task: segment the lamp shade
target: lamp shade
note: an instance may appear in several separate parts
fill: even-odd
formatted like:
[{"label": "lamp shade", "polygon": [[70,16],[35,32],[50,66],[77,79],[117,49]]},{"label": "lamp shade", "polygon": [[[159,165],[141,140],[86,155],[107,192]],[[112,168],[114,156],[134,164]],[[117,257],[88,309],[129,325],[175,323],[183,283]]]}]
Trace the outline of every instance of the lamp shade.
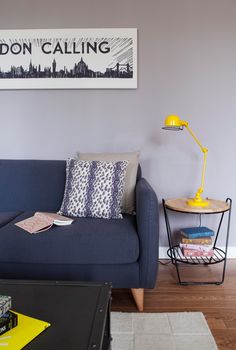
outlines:
[{"label": "lamp shade", "polygon": [[165,127],[164,125],[163,129],[168,130],[174,130],[176,131],[181,130],[183,129],[183,125],[180,118],[178,116],[174,115],[169,115],[165,120]]}]

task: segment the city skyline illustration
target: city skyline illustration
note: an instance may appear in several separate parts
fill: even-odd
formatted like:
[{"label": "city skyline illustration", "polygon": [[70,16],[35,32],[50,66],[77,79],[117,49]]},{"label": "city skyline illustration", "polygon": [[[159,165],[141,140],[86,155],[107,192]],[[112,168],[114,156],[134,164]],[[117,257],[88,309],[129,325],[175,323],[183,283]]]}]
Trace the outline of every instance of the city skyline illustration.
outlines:
[{"label": "city skyline illustration", "polygon": [[107,67],[104,72],[97,70],[95,71],[89,68],[88,63],[87,65],[82,56],[79,62],[68,68],[65,66],[62,68],[57,69],[57,62],[55,58],[52,61],[51,66],[43,66],[40,64],[36,65],[30,60],[28,67],[29,68],[25,68],[21,65],[17,66],[12,65],[9,70],[5,71],[0,68],[0,79],[13,79],[20,78],[24,79],[31,78],[133,78],[133,71],[132,67],[129,63],[123,64],[117,62],[113,67]]}]

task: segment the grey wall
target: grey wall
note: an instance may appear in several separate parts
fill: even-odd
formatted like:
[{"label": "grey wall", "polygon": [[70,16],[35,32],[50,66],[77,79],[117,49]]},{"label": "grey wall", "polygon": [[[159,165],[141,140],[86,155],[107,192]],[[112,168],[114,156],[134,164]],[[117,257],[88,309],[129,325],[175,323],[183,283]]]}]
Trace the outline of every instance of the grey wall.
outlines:
[{"label": "grey wall", "polygon": [[[228,195],[236,199],[235,174],[236,168],[233,156],[236,144],[235,130],[236,122],[236,0],[230,0],[96,0],[0,0],[0,29],[110,27],[137,27],[139,32],[139,54],[138,66],[139,86],[137,90],[56,90],[0,91],[0,158],[24,158],[63,159],[74,155],[76,151],[130,151],[140,149],[144,176],[149,180],[157,192],[159,199],[192,195],[199,185],[202,159],[200,151],[186,131],[179,133],[167,132],[161,129],[164,116],[174,113],[189,121],[191,126],[209,151],[205,194],[210,197],[225,199]],[[166,234],[162,215],[161,220],[161,245],[166,245]],[[232,235],[236,227],[233,214],[230,246],[236,246],[236,237]],[[191,223],[175,217],[175,228]],[[197,218],[192,219],[197,223]]]}]

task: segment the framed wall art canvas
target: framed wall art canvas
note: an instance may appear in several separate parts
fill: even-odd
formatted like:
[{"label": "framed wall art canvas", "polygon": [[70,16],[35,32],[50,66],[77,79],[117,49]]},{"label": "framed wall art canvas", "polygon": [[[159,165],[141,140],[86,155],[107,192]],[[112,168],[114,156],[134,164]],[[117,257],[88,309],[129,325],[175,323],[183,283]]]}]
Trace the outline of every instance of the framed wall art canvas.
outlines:
[{"label": "framed wall art canvas", "polygon": [[43,29],[21,30],[0,30],[0,89],[109,89],[113,88],[118,89],[132,89],[137,88],[137,29],[133,28],[96,28],[91,29]]}]

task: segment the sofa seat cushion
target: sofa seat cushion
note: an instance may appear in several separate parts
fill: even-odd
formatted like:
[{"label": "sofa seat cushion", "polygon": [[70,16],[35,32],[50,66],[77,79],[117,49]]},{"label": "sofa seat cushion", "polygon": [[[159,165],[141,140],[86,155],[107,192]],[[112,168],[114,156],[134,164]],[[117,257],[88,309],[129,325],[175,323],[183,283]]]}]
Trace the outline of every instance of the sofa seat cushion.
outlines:
[{"label": "sofa seat cushion", "polygon": [[76,218],[72,224],[67,226],[54,226],[47,231],[36,234],[30,234],[13,224],[33,215],[35,213],[24,213],[7,225],[0,229],[0,262],[27,263],[64,264],[118,264],[131,263],[137,261],[139,254],[139,241],[136,229],[136,220],[135,216],[125,214],[122,220],[113,219],[109,220],[90,218]]},{"label": "sofa seat cushion", "polygon": [[13,220],[23,212],[17,211],[12,211],[10,212],[0,212],[0,228],[4,226]]}]

